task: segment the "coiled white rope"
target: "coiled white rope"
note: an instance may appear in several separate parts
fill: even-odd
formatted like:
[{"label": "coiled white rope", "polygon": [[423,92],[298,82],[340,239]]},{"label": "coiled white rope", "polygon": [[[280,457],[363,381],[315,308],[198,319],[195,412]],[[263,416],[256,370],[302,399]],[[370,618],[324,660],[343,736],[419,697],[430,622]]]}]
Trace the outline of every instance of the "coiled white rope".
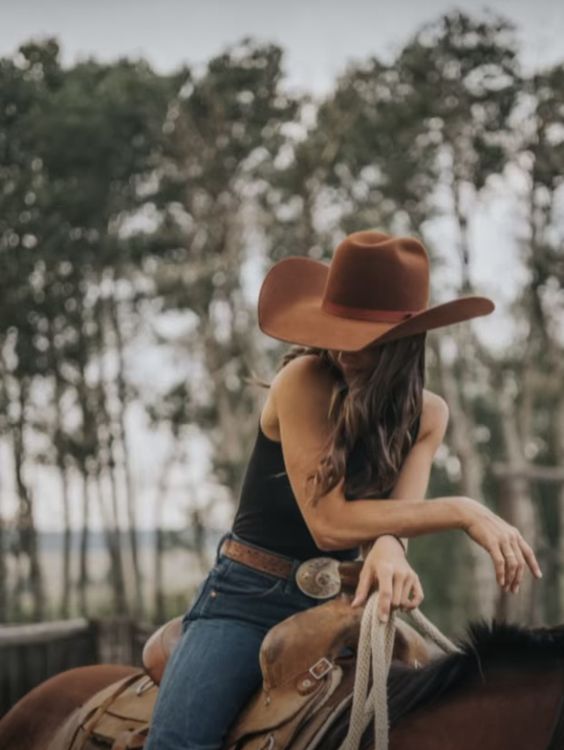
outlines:
[{"label": "coiled white rope", "polygon": [[[362,736],[373,718],[374,730],[375,750],[388,750],[389,740],[389,727],[387,693],[387,680],[390,667],[396,628],[395,622],[396,610],[391,609],[388,622],[384,623],[378,618],[378,591],[374,590],[368,599],[362,615],[356,661],[356,666],[351,713],[347,735],[338,750],[358,750]],[[425,634],[445,652],[456,652],[461,650],[421,613],[418,608],[405,611]],[[367,696],[370,670],[371,666],[373,678],[372,687]]]}]

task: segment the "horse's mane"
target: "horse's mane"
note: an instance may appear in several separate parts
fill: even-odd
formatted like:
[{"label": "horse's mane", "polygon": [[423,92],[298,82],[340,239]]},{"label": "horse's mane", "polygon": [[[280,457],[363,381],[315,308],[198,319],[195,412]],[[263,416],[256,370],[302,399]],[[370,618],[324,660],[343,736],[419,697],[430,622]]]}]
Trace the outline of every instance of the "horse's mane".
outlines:
[{"label": "horse's mane", "polygon": [[520,669],[533,666],[554,665],[556,660],[564,660],[564,626],[531,628],[512,623],[492,621],[488,623],[484,618],[468,623],[464,636],[453,640],[462,651],[439,656],[418,670],[395,661],[391,665],[388,682],[389,719],[391,725],[420,706],[436,700],[451,690],[464,687],[473,679],[481,679],[486,670],[497,667]]},{"label": "horse's mane", "polygon": [[[452,639],[462,651],[442,655],[420,668],[413,668],[396,661],[392,662],[388,679],[388,704],[389,722],[391,726],[419,707],[436,701],[453,690],[461,689],[482,676],[488,669],[505,667],[516,670],[534,666],[554,666],[564,660],[564,626],[529,628],[517,624],[479,619],[468,624],[463,637]],[[350,715],[350,709],[333,726],[332,739],[340,735],[344,738]],[[360,745],[361,749],[373,748],[373,733],[371,724]]]}]

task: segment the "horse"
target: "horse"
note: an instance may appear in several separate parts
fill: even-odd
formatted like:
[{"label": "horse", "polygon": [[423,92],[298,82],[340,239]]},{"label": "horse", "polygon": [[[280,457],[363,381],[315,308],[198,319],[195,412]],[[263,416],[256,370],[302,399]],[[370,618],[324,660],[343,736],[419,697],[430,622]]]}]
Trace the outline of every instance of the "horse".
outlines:
[{"label": "horse", "polygon": [[23,696],[0,720],[0,749],[5,750],[44,750],[54,735],[71,714],[96,693],[111,684],[138,671],[138,668],[128,665],[101,664],[71,668],[46,679]]},{"label": "horse", "polygon": [[[482,619],[468,624],[464,638],[459,641],[460,652],[442,655],[417,670],[392,661],[388,679],[388,704],[390,731],[390,750],[474,750],[564,750],[564,626],[528,628],[517,624],[493,621],[489,623]],[[344,714],[332,726],[324,739],[323,750],[337,750],[347,733],[348,715]],[[359,750],[375,750],[373,728],[371,724],[363,735]]]},{"label": "horse", "polygon": [[[460,651],[439,656],[418,668],[393,660],[388,677],[388,698],[390,729],[390,750],[411,750],[415,743],[418,750],[512,750],[562,750],[564,746],[564,625],[531,629],[515,624],[480,620],[469,624],[465,637],[459,640]],[[43,682],[20,700],[0,721],[0,749],[5,750],[45,750],[50,740],[76,708],[102,688],[135,672],[135,667],[124,665],[95,665],[67,670]],[[346,735],[350,709],[336,717],[324,736],[322,750],[337,750]],[[372,725],[363,734],[359,750],[375,750]]]}]

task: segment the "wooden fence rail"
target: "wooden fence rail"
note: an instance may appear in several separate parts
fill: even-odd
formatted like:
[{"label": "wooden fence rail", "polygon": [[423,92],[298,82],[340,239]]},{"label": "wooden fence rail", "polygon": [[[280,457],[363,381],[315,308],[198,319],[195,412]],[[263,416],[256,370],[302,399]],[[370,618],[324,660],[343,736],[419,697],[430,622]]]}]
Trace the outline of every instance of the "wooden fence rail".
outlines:
[{"label": "wooden fence rail", "polygon": [[156,626],[146,624],[141,625],[135,621],[124,618],[88,619],[78,618],[69,620],[6,626],[0,626],[0,717],[32,688],[55,674],[74,667],[99,663],[116,663],[140,665],[143,643]]}]

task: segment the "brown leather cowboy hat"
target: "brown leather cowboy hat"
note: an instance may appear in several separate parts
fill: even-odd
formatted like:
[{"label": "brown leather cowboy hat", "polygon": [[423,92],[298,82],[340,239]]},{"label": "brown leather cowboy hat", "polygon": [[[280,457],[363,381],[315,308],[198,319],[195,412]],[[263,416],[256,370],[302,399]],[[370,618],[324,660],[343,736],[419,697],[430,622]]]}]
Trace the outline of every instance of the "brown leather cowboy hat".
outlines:
[{"label": "brown leather cowboy hat", "polygon": [[264,333],[274,338],[296,344],[346,351],[357,351],[375,342],[381,343],[491,313],[496,308],[492,300],[482,296],[465,296],[428,308],[430,279],[428,254],[421,242],[413,237],[393,236],[379,231],[365,230],[349,234],[337,246],[330,264],[301,256],[289,256],[279,261],[267,272],[260,289],[258,303],[258,325]]}]

